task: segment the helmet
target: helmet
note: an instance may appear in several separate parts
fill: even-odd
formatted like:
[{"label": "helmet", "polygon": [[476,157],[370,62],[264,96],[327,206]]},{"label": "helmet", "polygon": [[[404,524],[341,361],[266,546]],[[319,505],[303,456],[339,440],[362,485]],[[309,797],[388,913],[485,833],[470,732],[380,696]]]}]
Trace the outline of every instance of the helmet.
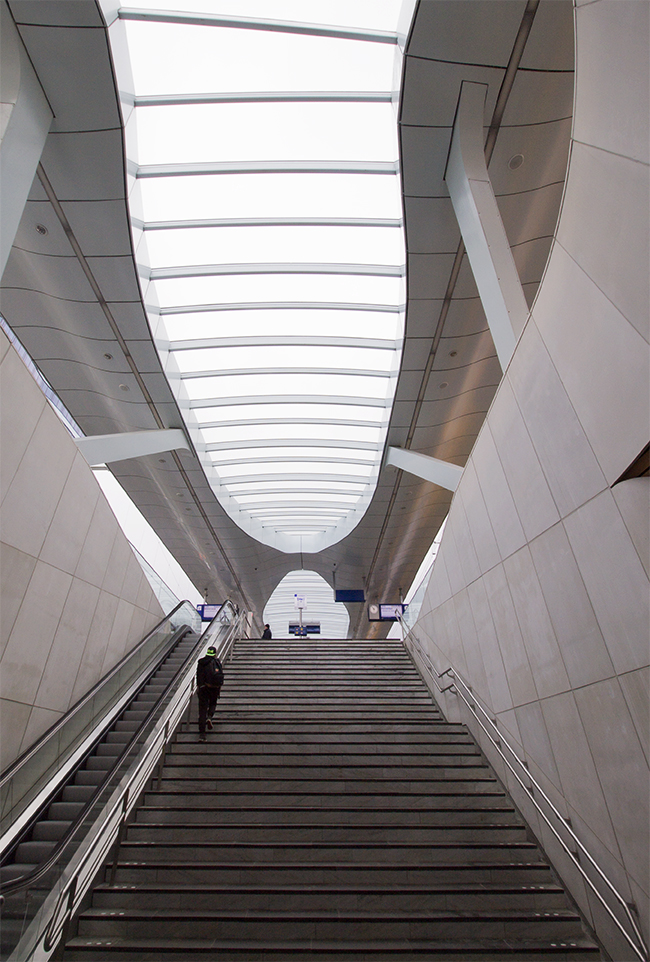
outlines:
[{"label": "helmet", "polygon": [[212,646],[209,646],[206,652],[207,657],[208,656],[215,656],[216,654],[216,648]]}]

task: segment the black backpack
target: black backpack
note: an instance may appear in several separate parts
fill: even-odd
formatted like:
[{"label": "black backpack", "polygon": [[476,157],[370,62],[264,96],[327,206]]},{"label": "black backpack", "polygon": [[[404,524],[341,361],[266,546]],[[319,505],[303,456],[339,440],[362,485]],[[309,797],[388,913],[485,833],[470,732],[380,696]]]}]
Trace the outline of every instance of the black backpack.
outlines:
[{"label": "black backpack", "polygon": [[224,681],[224,673],[220,660],[213,656],[205,656],[199,660],[197,667],[197,683],[199,686],[206,685],[210,687],[221,687]]}]

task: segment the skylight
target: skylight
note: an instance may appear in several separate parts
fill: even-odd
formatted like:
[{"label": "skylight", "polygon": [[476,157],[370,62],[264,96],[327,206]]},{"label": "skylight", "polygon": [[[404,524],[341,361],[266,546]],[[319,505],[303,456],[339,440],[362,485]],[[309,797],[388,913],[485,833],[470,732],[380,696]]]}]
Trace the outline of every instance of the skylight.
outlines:
[{"label": "skylight", "polygon": [[[401,55],[395,31],[402,0],[313,0],[307,5],[290,0],[188,0],[171,9],[147,0],[136,9],[123,7],[111,27],[112,41],[127,44],[132,76],[119,76],[125,107],[131,209],[136,255],[152,332],[208,478],[226,511],[251,535],[284,551],[316,551],[341,539],[358,523],[372,496],[381,459],[401,355],[405,286],[394,85]],[[307,10],[314,24],[299,23]]]}]

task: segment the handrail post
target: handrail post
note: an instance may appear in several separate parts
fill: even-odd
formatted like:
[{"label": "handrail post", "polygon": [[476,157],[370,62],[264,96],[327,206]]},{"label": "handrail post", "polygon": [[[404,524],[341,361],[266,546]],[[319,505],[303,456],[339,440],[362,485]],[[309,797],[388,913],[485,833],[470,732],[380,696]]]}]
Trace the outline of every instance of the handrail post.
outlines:
[{"label": "handrail post", "polygon": [[126,829],[126,823],[128,811],[128,801],[130,793],[128,787],[122,799],[122,811],[120,817],[120,821],[117,839],[116,840],[113,861],[111,867],[109,879],[109,884],[113,886],[115,879],[121,846]]}]

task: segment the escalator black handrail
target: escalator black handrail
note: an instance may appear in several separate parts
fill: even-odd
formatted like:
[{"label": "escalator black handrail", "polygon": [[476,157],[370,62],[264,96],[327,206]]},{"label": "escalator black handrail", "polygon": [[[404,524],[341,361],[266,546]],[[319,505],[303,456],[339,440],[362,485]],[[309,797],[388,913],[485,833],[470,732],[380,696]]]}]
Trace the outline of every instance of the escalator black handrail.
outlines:
[{"label": "escalator black handrail", "polygon": [[130,658],[134,657],[144,644],[169,620],[186,604],[192,604],[188,601],[182,601],[154,627],[141,641],[122,658],[84,695],[31,746],[24,752],[0,774],[0,790],[28,760],[74,716],[124,665]]},{"label": "escalator black handrail", "polygon": [[[113,765],[95,791],[50,854],[46,861],[24,876],[0,883],[0,893],[5,896],[32,884],[50,869],[101,794],[108,782],[133,746],[134,741],[141,735],[142,730],[168,690],[169,686],[156,702]],[[33,813],[18,835],[11,842],[2,854],[2,865],[11,864],[7,860],[25,837],[31,831],[41,815],[66,785],[57,784]],[[162,655],[147,673],[146,677],[139,680],[137,691],[133,695],[130,704],[134,701],[173,649],[191,629],[183,625],[174,634]],[[121,714],[128,709],[129,705],[120,707],[119,712],[106,719],[73,772],[69,773],[66,782],[73,778]],[[169,685],[176,681],[176,674]]]},{"label": "escalator black handrail", "polygon": [[[107,784],[119,769],[158,709],[160,703],[166,696],[195,653],[201,642],[197,643],[174,675],[165,690],[156,701],[115,762],[72,823],[49,855],[41,864],[25,875],[0,884],[0,893],[6,897],[34,884],[52,868],[72,839],[105,789]],[[185,626],[175,633],[173,645],[169,646],[170,651],[187,633],[189,628]],[[107,726],[105,726],[81,762],[79,768],[106,732]],[[135,698],[161,665],[157,664],[148,675],[134,696]],[[42,812],[51,803],[52,795],[40,808]],[[34,818],[26,828],[24,834],[32,828]],[[19,838],[11,847],[15,848],[20,842]],[[53,795],[62,790],[59,785]]]},{"label": "escalator black handrail", "polygon": [[[157,711],[161,702],[175,686],[180,676],[186,672],[189,664],[196,656],[197,650],[204,645],[203,639],[229,602],[224,602],[211,623],[176,672],[164,691],[154,704],[124,749],[82,810],[71,824],[67,831],[44,861],[30,872],[16,879],[12,879],[0,885],[0,892],[4,898],[31,887],[51,869],[69,844],[114,775],[139,739]],[[160,665],[156,665],[140,689],[147,683],[151,674],[155,672]],[[186,625],[175,634],[187,633],[188,629]],[[94,744],[101,740],[101,734]],[[179,636],[173,644],[181,640]]]},{"label": "escalator black handrail", "polygon": [[156,765],[164,762],[166,746],[173,737],[187,709],[195,689],[195,674],[193,660],[201,646],[210,642],[215,622],[220,621],[226,631],[217,643],[218,655],[225,664],[234,643],[246,621],[235,606],[231,606],[235,615],[234,620],[224,624],[218,614],[186,659],[184,675],[177,682],[175,691],[168,687],[169,698],[145,739],[136,757],[130,762],[124,774],[83,839],[72,853],[61,877],[44,903],[32,920],[11,957],[17,959],[16,950],[21,947],[21,962],[48,957],[59,942],[69,921],[79,908],[110,849],[120,838],[131,812],[145,789]]}]

